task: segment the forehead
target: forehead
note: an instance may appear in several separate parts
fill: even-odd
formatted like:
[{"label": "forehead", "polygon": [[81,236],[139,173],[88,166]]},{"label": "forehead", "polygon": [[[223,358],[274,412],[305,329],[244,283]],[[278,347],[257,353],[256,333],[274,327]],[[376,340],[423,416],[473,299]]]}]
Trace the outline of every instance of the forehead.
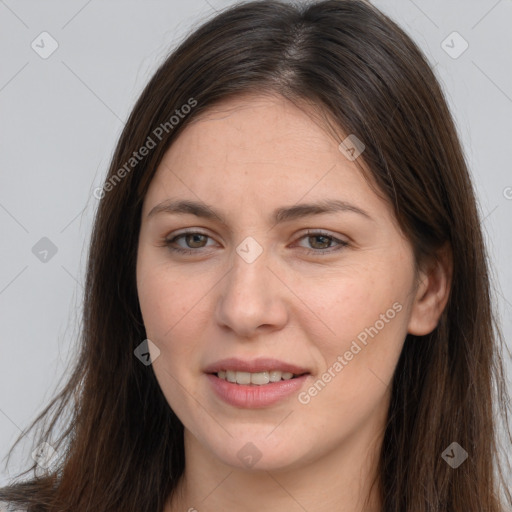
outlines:
[{"label": "forehead", "polygon": [[[254,162],[260,165],[278,163],[287,167],[296,166],[301,160],[306,162],[313,161],[320,152],[325,157],[329,155],[339,157],[338,144],[326,131],[313,107],[298,106],[280,95],[246,95],[226,100],[212,107],[191,122],[174,144],[176,151],[171,147],[172,160],[184,156],[197,160],[207,151],[210,159],[233,161],[238,165],[250,165]],[[186,154],[178,150],[183,146],[195,146],[196,154]]]},{"label": "forehead", "polygon": [[179,196],[212,204],[223,204],[238,210],[252,206],[262,208],[276,204],[292,204],[304,201],[334,199],[364,202],[367,210],[372,208],[368,203],[380,200],[369,186],[355,162],[349,160],[339,149],[339,142],[330,134],[313,109],[300,108],[282,96],[245,96],[225,101],[211,108],[187,126],[165,154],[150,185],[145,203],[146,214],[158,201]]}]

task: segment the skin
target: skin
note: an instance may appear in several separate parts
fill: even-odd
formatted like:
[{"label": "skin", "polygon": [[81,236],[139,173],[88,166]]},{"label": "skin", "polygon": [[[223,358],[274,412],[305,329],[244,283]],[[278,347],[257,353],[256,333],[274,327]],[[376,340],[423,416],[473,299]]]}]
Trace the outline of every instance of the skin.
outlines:
[{"label": "skin", "polygon": [[[185,426],[186,469],[177,494],[167,501],[166,512],[191,510],[341,511],[379,511],[378,483],[371,489],[390,398],[390,383],[407,333],[427,334],[435,328],[448,297],[451,270],[446,257],[416,270],[412,248],[399,229],[390,205],[374,193],[355,164],[338,149],[338,142],[308,112],[277,95],[246,95],[221,103],[187,126],[166,153],[150,185],[143,206],[137,263],[138,294],[148,337],[161,351],[152,366],[166,399]],[[301,391],[306,390],[351,348],[352,341],[397,303],[402,307],[396,314],[307,404],[300,402],[296,393],[269,407],[257,409],[236,408],[216,397],[203,371],[206,365],[226,357],[273,357],[307,368],[311,373]],[[274,225],[269,219],[274,208],[334,198],[341,199],[365,210],[371,218],[349,211],[309,216]],[[227,224],[186,214],[159,213],[147,218],[154,206],[170,198],[202,201],[221,213]],[[264,250],[254,262],[248,264],[235,250],[250,235]],[[176,253],[163,243],[183,232],[185,228],[194,228],[209,237],[182,237],[170,245],[197,251],[189,256]],[[262,456],[251,468],[236,456],[240,449],[250,441]],[[307,229],[325,232],[335,240],[305,234]],[[335,239],[349,243],[342,248]]]}]

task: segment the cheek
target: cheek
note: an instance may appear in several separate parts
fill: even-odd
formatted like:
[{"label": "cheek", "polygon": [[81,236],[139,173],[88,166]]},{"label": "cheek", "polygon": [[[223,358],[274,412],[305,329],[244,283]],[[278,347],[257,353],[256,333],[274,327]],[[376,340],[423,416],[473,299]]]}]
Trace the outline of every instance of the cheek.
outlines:
[{"label": "cheek", "polygon": [[[301,328],[309,332],[311,341],[315,346],[317,357],[322,373],[328,371],[336,376],[335,380],[344,388],[343,397],[359,395],[367,386],[369,380],[380,380],[387,384],[390,380],[400,353],[407,331],[408,318],[407,297],[409,289],[409,279],[406,273],[398,273],[391,264],[385,268],[381,265],[341,275],[336,278],[325,280],[322,293],[307,293],[303,289],[304,302],[309,302],[316,315],[309,315],[311,322],[309,326],[303,323]],[[336,388],[336,384],[328,387]]]},{"label": "cheek", "polygon": [[153,363],[153,370],[162,391],[168,403],[180,418],[186,418],[195,405],[193,398],[196,382],[195,377],[189,370],[198,366],[196,360],[199,353],[200,335],[197,321],[198,315],[203,315],[199,292],[192,282],[186,286],[176,273],[170,272],[166,265],[141,260],[137,275],[138,295],[147,337],[161,350],[159,356]]},{"label": "cheek", "polygon": [[[399,317],[392,305],[396,302],[401,304],[407,293],[407,284],[404,278],[376,268],[372,270],[351,268],[349,272],[328,276],[314,283],[308,282],[297,294],[313,313],[308,317],[323,325],[323,340],[329,345],[337,345],[344,340],[354,339],[366,328],[372,326],[379,321],[381,315],[385,314],[385,320],[389,320],[396,324]],[[377,329],[382,330],[381,321]]]},{"label": "cheek", "polygon": [[[141,258],[137,271],[137,282],[139,299],[142,315],[146,330],[147,337],[157,344],[163,354],[178,351],[187,352],[193,349],[192,340],[183,340],[183,330],[190,327],[190,315],[200,314],[201,310],[200,290],[194,284],[194,280],[184,282],[176,272],[171,272],[167,265],[142,259]],[[179,338],[181,343],[172,343]]]}]

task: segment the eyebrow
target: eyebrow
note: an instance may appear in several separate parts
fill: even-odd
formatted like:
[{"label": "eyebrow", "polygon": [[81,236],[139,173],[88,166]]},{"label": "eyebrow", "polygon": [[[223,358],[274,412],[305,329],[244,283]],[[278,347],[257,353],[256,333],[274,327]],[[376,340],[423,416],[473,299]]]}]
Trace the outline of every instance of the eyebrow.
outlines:
[{"label": "eyebrow", "polygon": [[[277,208],[274,210],[270,219],[274,224],[278,224],[309,216],[328,213],[347,212],[355,213],[365,217],[373,221],[374,219],[364,210],[352,204],[342,200],[334,199],[329,199],[314,203],[306,203]],[[146,217],[149,218],[160,213],[177,214],[191,214],[199,217],[218,221],[227,226],[227,223],[220,213],[216,211],[213,207],[201,202],[189,200],[178,200],[168,199],[154,206]]]}]

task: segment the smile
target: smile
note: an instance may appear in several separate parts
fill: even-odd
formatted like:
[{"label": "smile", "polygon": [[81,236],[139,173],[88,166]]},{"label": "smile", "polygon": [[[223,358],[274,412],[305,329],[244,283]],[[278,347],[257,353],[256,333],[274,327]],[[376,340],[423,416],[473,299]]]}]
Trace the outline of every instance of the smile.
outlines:
[{"label": "smile", "polygon": [[[252,374],[245,372],[229,372],[230,374],[234,373],[238,381],[238,374],[242,374],[240,380],[246,382],[247,378],[254,379],[267,379],[267,376],[262,377],[259,375],[267,373],[269,380],[272,373],[274,378],[280,377],[280,379],[274,382],[270,381],[265,384],[244,384],[227,380],[227,371],[225,377],[220,377],[215,373],[206,375],[214,395],[229,405],[239,408],[254,409],[268,407],[283,401],[291,396],[295,396],[303,387],[310,373],[295,376],[292,374],[286,374],[287,378],[283,378],[283,372],[274,372],[261,372]],[[218,372],[222,375],[223,372]]]},{"label": "smile", "polygon": [[258,386],[265,385],[283,380],[289,380],[297,377],[301,375],[277,370],[272,370],[252,373],[243,371],[227,370],[222,370],[216,373],[217,377],[224,380],[241,385],[256,385]]}]

